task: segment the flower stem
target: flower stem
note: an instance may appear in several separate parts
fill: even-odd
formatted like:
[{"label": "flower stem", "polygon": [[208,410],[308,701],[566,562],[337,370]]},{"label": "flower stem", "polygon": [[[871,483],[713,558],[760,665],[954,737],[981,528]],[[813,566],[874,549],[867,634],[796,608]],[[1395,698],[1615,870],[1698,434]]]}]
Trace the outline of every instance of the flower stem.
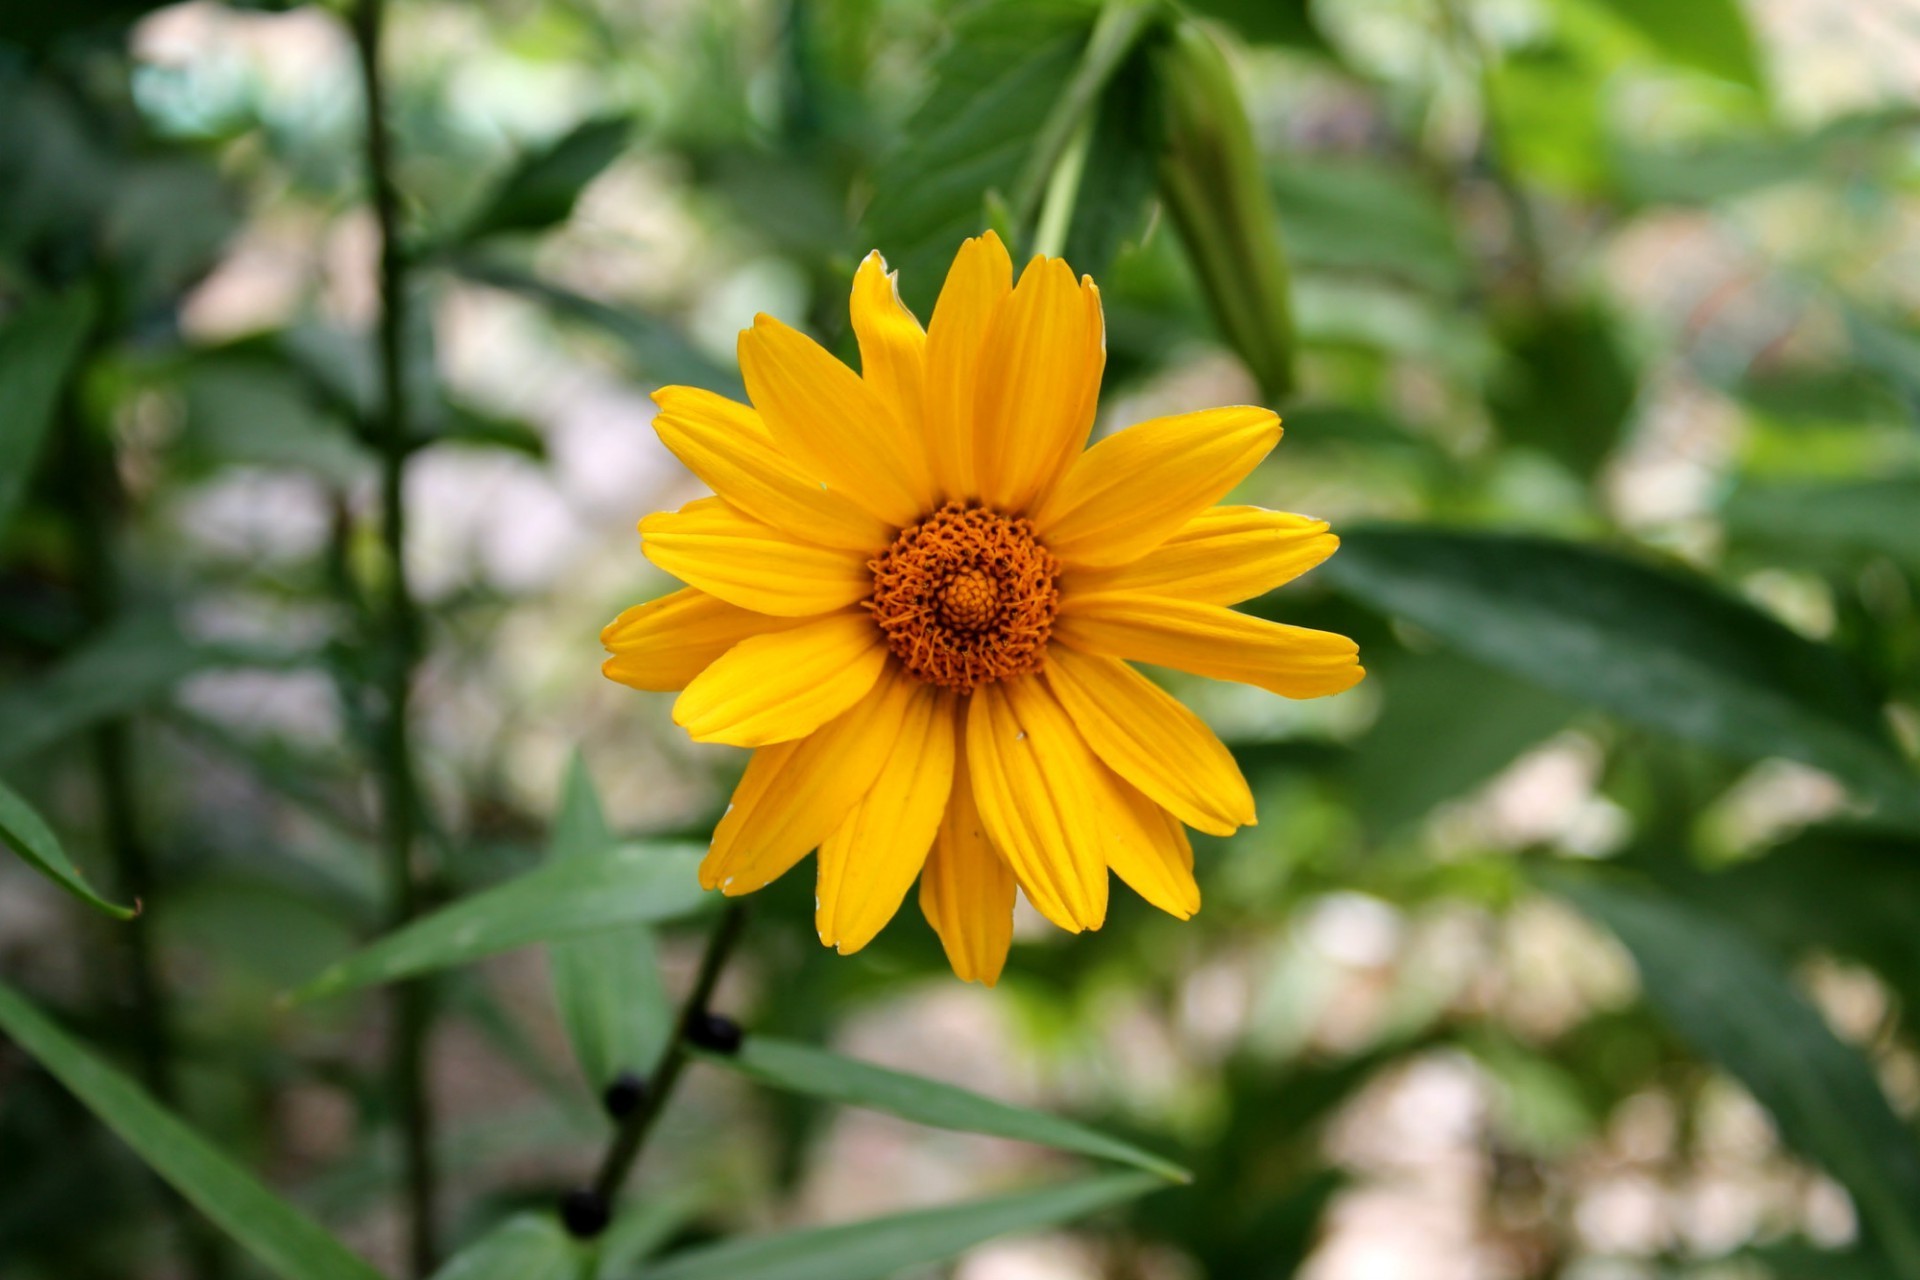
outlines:
[{"label": "flower stem", "polygon": [[[380,713],[372,741],[381,790],[383,843],[387,867],[390,921],[396,928],[419,914],[422,879],[413,865],[420,803],[407,719],[421,626],[406,572],[404,480],[409,448],[404,336],[408,327],[405,253],[399,238],[399,200],[394,180],[381,52],[385,13],[384,0],[358,0],[352,22],[364,93],[365,167],[379,234],[379,313],[375,337],[382,398],[371,432],[381,456],[381,524],[386,576],[376,658]],[[425,1052],[431,1016],[427,987],[417,980],[395,987],[389,1041],[389,1079],[402,1124],[410,1267],[416,1277],[431,1274],[436,1260],[436,1186]]]}]

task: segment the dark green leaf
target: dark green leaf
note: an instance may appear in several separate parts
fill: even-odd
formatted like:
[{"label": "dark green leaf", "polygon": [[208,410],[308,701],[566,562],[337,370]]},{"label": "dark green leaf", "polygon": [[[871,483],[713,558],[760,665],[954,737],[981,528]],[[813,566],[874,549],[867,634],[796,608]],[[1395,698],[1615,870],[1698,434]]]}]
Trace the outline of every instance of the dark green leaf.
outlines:
[{"label": "dark green leaf", "polygon": [[442,443],[492,447],[519,453],[543,462],[547,456],[546,439],[536,427],[526,421],[492,414],[459,402],[448,402],[445,417],[438,430],[421,440],[421,445]]},{"label": "dark green leaf", "polygon": [[1188,6],[1198,13],[1226,24],[1244,39],[1251,42],[1274,44],[1325,54],[1333,52],[1314,19],[1310,0],[1188,0]]},{"label": "dark green leaf", "polygon": [[499,233],[543,230],[567,220],[582,191],[626,149],[633,122],[625,116],[588,120],[545,147],[525,156],[500,182],[463,231],[459,239],[468,242]]},{"label": "dark green leaf", "polygon": [[288,1280],[382,1280],[378,1273],[303,1214],[279,1198],[117,1070],[109,1066],[10,989],[0,985],[0,1028],[62,1083],[164,1179],[272,1273]]},{"label": "dark green leaf", "polygon": [[58,840],[34,809],[8,787],[0,783],[0,836],[19,856],[76,897],[116,918],[130,920],[136,913],[136,909],[120,906],[101,897],[89,886],[69,858]]},{"label": "dark green leaf", "polygon": [[1383,164],[1287,157],[1269,176],[1290,256],[1301,266],[1384,273],[1433,291],[1453,291],[1465,286],[1468,268],[1445,205],[1428,186],[1402,169]]},{"label": "dark green leaf", "polygon": [[0,329],[0,536],[4,536],[54,421],[57,401],[92,324],[95,308],[91,291],[81,288],[35,300],[19,308]]},{"label": "dark green leaf", "polygon": [[509,882],[461,900],[421,918],[332,966],[292,995],[295,1000],[309,1000],[453,966],[524,945],[561,940],[635,924],[656,923],[693,914],[710,905],[710,896],[699,888],[696,871],[705,850],[683,846],[636,845],[624,847],[597,858],[571,858],[550,862]]},{"label": "dark green leaf", "polygon": [[1821,569],[1857,569],[1863,561],[1882,554],[1912,568],[1920,568],[1920,476],[1901,476],[1826,483],[1791,481],[1742,481],[1729,497],[1722,513],[1728,535],[1735,545],[1755,551],[1774,561]]},{"label": "dark green leaf", "polygon": [[1342,550],[1321,570],[1341,591],[1430,631],[1480,661],[1644,725],[1747,759],[1779,755],[1827,770],[1906,819],[1920,817],[1920,794],[1878,707],[1851,666],[1832,648],[1813,642],[1703,580],[1578,544],[1532,537],[1408,527],[1365,527],[1343,531]]},{"label": "dark green leaf", "polygon": [[1669,59],[1763,92],[1763,76],[1758,49],[1738,0],[1685,0],[1680,4],[1669,0],[1599,0],[1603,6],[1638,31]]},{"label": "dark green leaf", "polygon": [[1137,1197],[1165,1184],[1148,1174],[1117,1174],[840,1226],[793,1231],[729,1241],[677,1254],[641,1271],[638,1280],[881,1280],[905,1269],[953,1257],[976,1244],[1006,1234],[1033,1230],[1080,1218]]},{"label": "dark green leaf", "polygon": [[1610,321],[1595,307],[1577,307],[1526,315],[1505,337],[1511,361],[1492,387],[1487,404],[1504,437],[1512,442],[1535,447],[1555,457],[1584,477],[1593,475],[1618,443],[1636,399],[1637,376],[1622,350]]},{"label": "dark green leaf", "polygon": [[993,1100],[954,1086],[864,1063],[802,1044],[752,1034],[737,1055],[703,1054],[706,1060],[772,1086],[813,1097],[880,1111],[929,1127],[1007,1137],[1128,1164],[1176,1182],[1188,1181],[1187,1171],[1157,1155],[1069,1120]]},{"label": "dark green leaf", "polygon": [[1084,164],[1062,255],[1078,273],[1101,275],[1123,247],[1138,242],[1146,227],[1155,178],[1154,158],[1159,145],[1158,105],[1148,58],[1137,52],[1117,73],[1102,95],[1087,143]]},{"label": "dark green leaf", "polygon": [[[648,1076],[672,1032],[673,1012],[658,969],[653,933],[642,925],[550,945],[549,958],[558,1010],[583,1073],[597,1092],[624,1070]],[[549,852],[550,861],[603,859],[615,845],[583,759],[576,754],[569,767]]]},{"label": "dark green leaf", "polygon": [[1821,1164],[1850,1191],[1865,1228],[1903,1280],[1920,1278],[1920,1144],[1889,1104],[1866,1057],[1836,1037],[1822,1016],[1797,993],[1776,960],[1727,923],[1656,895],[1621,885],[1571,882],[1559,886],[1581,910],[1615,933],[1635,958],[1647,1001],[1700,1053],[1738,1078],[1771,1115],[1788,1145]]},{"label": "dark green leaf", "polygon": [[578,1280],[585,1257],[584,1251],[551,1215],[523,1214],[507,1220],[449,1260],[433,1274],[433,1280]]}]

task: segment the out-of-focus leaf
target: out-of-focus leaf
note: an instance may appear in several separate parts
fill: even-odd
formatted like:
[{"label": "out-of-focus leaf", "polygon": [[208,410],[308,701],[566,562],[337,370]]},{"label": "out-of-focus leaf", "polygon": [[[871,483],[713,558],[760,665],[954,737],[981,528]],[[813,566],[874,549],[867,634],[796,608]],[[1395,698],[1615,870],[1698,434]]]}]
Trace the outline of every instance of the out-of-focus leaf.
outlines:
[{"label": "out-of-focus leaf", "polygon": [[46,674],[0,693],[0,767],[27,758],[66,737],[112,717],[135,711],[164,697],[171,688],[188,675],[231,659],[218,650],[189,643],[166,619],[136,615],[118,623],[70,653]]},{"label": "out-of-focus leaf", "polygon": [[1857,568],[1863,561],[1882,554],[1913,568],[1920,565],[1920,476],[1900,476],[1828,483],[1743,481],[1734,489],[1721,513],[1733,545],[1756,551],[1773,561],[1819,568]]},{"label": "out-of-focus leaf", "polygon": [[519,453],[536,460],[544,461],[547,456],[546,439],[536,427],[523,420],[495,415],[459,402],[450,402],[447,406],[445,418],[438,430],[420,440],[422,445],[444,443],[497,448]]},{"label": "out-of-focus leaf", "polygon": [[1849,1190],[1867,1232],[1902,1280],[1920,1278],[1920,1144],[1889,1104],[1866,1057],[1836,1037],[1822,1016],[1797,993],[1776,960],[1729,924],[1652,893],[1617,884],[1556,880],[1554,884],[1585,913],[1616,934],[1639,966],[1646,999],[1694,1049],[1739,1079],[1771,1115],[1788,1145],[1821,1164]]},{"label": "out-of-focus leaf", "polygon": [[143,1090],[72,1038],[11,989],[0,985],[0,1028],[68,1089],[149,1166],[273,1274],[289,1280],[382,1280],[378,1273],[310,1219],[271,1192]]},{"label": "out-of-focus leaf", "polygon": [[1502,165],[1532,184],[1578,195],[1591,195],[1607,191],[1612,176],[1607,162],[1609,133],[1604,107],[1612,70],[1585,39],[1528,45],[1508,51],[1488,72],[1488,109],[1493,116]]},{"label": "out-of-focus leaf", "polygon": [[1419,818],[1446,799],[1467,795],[1529,748],[1565,727],[1579,708],[1573,701],[1449,653],[1403,657],[1369,673],[1385,692],[1382,714],[1356,746],[1350,761],[1350,776],[1357,790],[1359,813],[1370,829],[1384,833]]},{"label": "out-of-focus leaf", "polygon": [[34,809],[10,788],[0,783],[0,836],[20,857],[77,898],[116,918],[131,919],[137,910],[109,902],[94,891],[71,861],[57,838]]},{"label": "out-of-focus leaf", "polygon": [[1796,1241],[1787,1241],[1740,1252],[1735,1258],[1760,1263],[1771,1280],[1888,1280],[1895,1275],[1884,1260],[1868,1250],[1857,1247],[1842,1251],[1831,1250]]},{"label": "out-of-focus leaf", "polygon": [[[673,1012],[659,972],[651,929],[635,926],[551,945],[548,952],[558,1010],[582,1071],[596,1092],[624,1071],[649,1075],[672,1032]],[[605,858],[615,845],[583,759],[576,754],[569,767],[549,851],[550,863]]]},{"label": "out-of-focus leaf", "polygon": [[1105,1176],[840,1226],[793,1231],[733,1240],[676,1254],[642,1269],[637,1280],[881,1280],[905,1269],[944,1260],[988,1239],[1074,1220],[1137,1197],[1166,1184],[1151,1175],[1131,1173]]},{"label": "out-of-focus leaf", "polygon": [[461,964],[520,946],[565,939],[635,924],[657,923],[690,915],[710,905],[710,895],[699,888],[696,868],[705,851],[685,846],[634,845],[620,848],[596,858],[570,858],[551,862],[506,883],[461,900],[421,918],[330,967],[292,994],[294,1000],[309,1000]]},{"label": "out-of-focus leaf", "polygon": [[1851,666],[1833,649],[1807,639],[1707,582],[1578,544],[1526,536],[1380,526],[1342,530],[1342,549],[1319,573],[1352,597],[1425,628],[1483,662],[1641,724],[1745,758],[1781,755],[1829,771],[1908,821],[1920,816],[1915,781],[1876,704]]},{"label": "out-of-focus leaf", "polygon": [[1269,174],[1290,254],[1300,266],[1385,273],[1434,291],[1453,291],[1466,285],[1468,268],[1444,204],[1429,188],[1401,169],[1380,164],[1287,158]]},{"label": "out-of-focus leaf", "polygon": [[166,156],[148,159],[124,159],[118,164],[111,200],[101,212],[100,242],[128,299],[137,304],[167,303],[179,296],[211,270],[239,221],[237,204],[217,168],[195,157]]},{"label": "out-of-focus leaf", "polygon": [[1155,175],[1154,157],[1159,145],[1159,107],[1148,58],[1138,51],[1121,67],[1103,93],[1087,143],[1086,157],[1063,255],[1077,273],[1101,275],[1123,247],[1138,240],[1146,228]]},{"label": "out-of-focus leaf", "polygon": [[1332,50],[1314,19],[1310,0],[1188,0],[1188,6],[1197,13],[1228,25],[1245,40],[1256,43],[1275,44],[1329,55]]},{"label": "out-of-focus leaf", "polygon": [[1528,315],[1512,327],[1506,339],[1511,361],[1492,386],[1487,404],[1504,437],[1512,442],[1538,448],[1565,463],[1579,475],[1591,476],[1616,446],[1635,401],[1638,377],[1620,347],[1611,322],[1595,307],[1577,307]]},{"label": "out-of-focus leaf", "polygon": [[212,353],[188,362],[175,377],[184,409],[183,432],[170,457],[174,466],[205,473],[236,464],[295,469],[344,485],[366,474],[370,457],[352,433],[351,422],[321,396],[310,378],[281,352],[262,346]]},{"label": "out-of-focus leaf", "polygon": [[1860,363],[1882,374],[1899,388],[1911,412],[1920,415],[1920,334],[1903,324],[1854,306],[1843,306],[1842,311],[1855,356]]},{"label": "out-of-focus leaf", "polygon": [[1497,361],[1497,347],[1478,318],[1410,290],[1381,282],[1308,275],[1293,283],[1294,313],[1302,346],[1352,348],[1432,361],[1462,379],[1471,382],[1483,379]]},{"label": "out-of-focus leaf", "polygon": [[95,312],[93,296],[89,289],[78,288],[32,301],[18,309],[0,328],[0,537],[4,536],[36,463],[53,422],[59,392],[79,354]]},{"label": "out-of-focus leaf", "polygon": [[1086,0],[982,0],[967,7],[952,23],[950,44],[932,67],[933,89],[906,126],[906,143],[881,164],[862,242],[878,247],[899,274],[904,299],[925,318],[959,244],[991,224],[983,196],[1011,197],[1038,145],[1038,126],[1049,118],[1065,93],[1091,37],[1100,9]]},{"label": "out-of-focus leaf", "polygon": [[929,1127],[1007,1137],[1131,1165],[1178,1183],[1191,1178],[1186,1170],[1149,1151],[1061,1117],[1003,1103],[948,1084],[871,1065],[798,1043],[752,1034],[736,1054],[701,1054],[706,1060],[772,1086],[826,1100],[880,1111]]},{"label": "out-of-focus leaf", "polygon": [[1758,50],[1738,0],[1687,0],[1683,3],[1672,3],[1668,0],[1597,0],[1601,5],[1646,37],[1666,58],[1761,92],[1765,89]]},{"label": "out-of-focus leaf", "polygon": [[1651,203],[1702,204],[1732,198],[1784,182],[1818,181],[1836,189],[1854,181],[1876,181],[1883,170],[1898,163],[1910,134],[1920,117],[1910,106],[1843,116],[1807,134],[1741,136],[1698,143],[1679,150],[1653,150],[1628,144],[1615,153],[1614,167],[1627,194]]},{"label": "out-of-focus leaf", "polygon": [[625,150],[632,130],[632,119],[621,116],[588,120],[546,146],[528,154],[503,177],[458,237],[465,243],[500,233],[544,230],[568,219],[582,191]]},{"label": "out-of-focus leaf", "polygon": [[578,1280],[587,1255],[552,1216],[528,1213],[512,1217],[454,1256],[435,1272],[432,1280]]}]

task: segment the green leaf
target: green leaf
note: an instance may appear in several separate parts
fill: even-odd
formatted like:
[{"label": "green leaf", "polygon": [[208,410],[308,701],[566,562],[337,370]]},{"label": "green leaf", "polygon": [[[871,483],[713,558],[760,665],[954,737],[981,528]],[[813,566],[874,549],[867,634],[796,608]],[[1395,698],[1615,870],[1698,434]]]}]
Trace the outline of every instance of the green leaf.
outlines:
[{"label": "green leaf", "polygon": [[1641,724],[1746,759],[1780,755],[1826,770],[1904,818],[1920,817],[1920,789],[1861,679],[1837,651],[1801,636],[1702,579],[1573,543],[1527,536],[1378,526],[1343,530],[1342,549],[1321,571],[1344,593],[1426,629],[1482,662]]},{"label": "green leaf", "polygon": [[1313,18],[1311,0],[1187,0],[1188,7],[1198,13],[1229,25],[1242,38],[1250,42],[1274,44],[1328,55],[1333,51]]},{"label": "green leaf", "polygon": [[511,1217],[445,1263],[433,1274],[433,1280],[578,1280],[586,1253],[551,1215],[527,1213]]},{"label": "green leaf", "polygon": [[1636,400],[1638,375],[1627,359],[1607,317],[1595,307],[1587,306],[1551,310],[1526,316],[1505,335],[1510,361],[1491,389],[1487,405],[1503,436],[1511,442],[1533,446],[1562,461],[1580,476],[1591,477],[1617,445]]},{"label": "green leaf", "polygon": [[1375,162],[1337,161],[1290,156],[1268,175],[1289,253],[1303,267],[1384,273],[1432,291],[1449,292],[1465,288],[1470,270],[1443,200],[1429,185],[1401,168]]},{"label": "green leaf", "polygon": [[1147,227],[1156,171],[1154,158],[1159,146],[1158,102],[1149,59],[1138,50],[1116,73],[1103,93],[1088,136],[1085,157],[1062,255],[1078,273],[1102,275],[1122,248],[1140,241]]},{"label": "green leaf", "polygon": [[[988,196],[1013,199],[1042,143],[1038,126],[1051,118],[1073,81],[1101,10],[1088,0],[984,0],[969,6],[953,21],[951,42],[932,67],[933,89],[907,124],[904,145],[878,167],[875,196],[866,213],[864,242],[879,248],[899,275],[902,295],[923,317],[928,315],[947,268],[962,241],[988,227]],[[1033,209],[1015,209],[1016,218],[1031,217]]]},{"label": "green leaf", "polygon": [[82,347],[93,320],[94,300],[90,290],[79,288],[42,298],[20,307],[0,329],[0,537],[5,534],[52,425],[59,394]]},{"label": "green leaf", "polygon": [[632,129],[632,119],[622,116],[588,120],[545,147],[526,155],[499,183],[458,237],[463,243],[506,232],[538,231],[560,224],[569,217],[582,191],[625,151]]},{"label": "green leaf", "polygon": [[1822,1016],[1798,994],[1776,960],[1729,924],[1653,894],[1621,885],[1555,881],[1580,910],[1617,934],[1639,967],[1646,999],[1695,1050],[1738,1078],[1771,1115],[1788,1145],[1821,1164],[1850,1191],[1865,1228],[1903,1280],[1920,1280],[1920,1144],[1889,1104],[1866,1057],[1836,1037]]},{"label": "green leaf", "polygon": [[[643,926],[635,926],[550,945],[549,956],[558,1011],[584,1076],[597,1092],[625,1070],[648,1076],[672,1034],[673,1011],[658,969],[653,932]],[[548,853],[551,863],[604,858],[615,845],[583,758],[576,754],[569,767]]]},{"label": "green leaf", "polygon": [[91,888],[71,861],[58,840],[36,811],[23,799],[4,784],[0,784],[0,836],[27,862],[77,898],[116,918],[131,919],[137,914],[137,909],[120,906],[101,897]]},{"label": "green leaf", "polygon": [[570,858],[552,862],[498,886],[463,899],[419,919],[333,965],[290,996],[297,1001],[314,999],[465,963],[520,946],[560,940],[636,924],[657,923],[693,914],[711,905],[711,896],[699,888],[696,871],[705,850],[684,846],[633,845],[596,858]]},{"label": "green leaf", "polygon": [[905,1269],[948,1259],[981,1242],[1009,1233],[1031,1231],[1085,1216],[1138,1197],[1164,1184],[1148,1174],[1111,1175],[841,1226],[792,1231],[719,1243],[674,1255],[641,1271],[638,1280],[881,1280]]},{"label": "green leaf", "polygon": [[1911,568],[1920,568],[1920,500],[1920,476],[1909,475],[1831,482],[1742,480],[1729,496],[1721,515],[1733,544],[1756,551],[1775,563],[1791,563],[1817,569],[1857,569],[1872,557],[1884,555]]},{"label": "green leaf", "polygon": [[0,1028],[67,1088],[152,1169],[272,1273],[288,1280],[382,1280],[378,1273],[301,1212],[281,1200],[133,1082],[69,1036],[15,992],[0,985]]},{"label": "green leaf", "polygon": [[1764,80],[1758,49],[1738,0],[1598,0],[1602,6],[1637,31],[1669,59],[1764,93]]},{"label": "green leaf", "polygon": [[1189,1181],[1188,1171],[1155,1154],[1072,1121],[993,1100],[958,1087],[868,1064],[806,1045],[755,1034],[747,1037],[740,1051],[732,1055],[701,1053],[702,1058],[768,1085],[804,1095],[879,1111],[930,1127],[1012,1138],[1127,1164],[1175,1182]]},{"label": "green leaf", "polygon": [[72,734],[156,702],[185,677],[200,670],[232,660],[233,655],[189,643],[167,620],[149,616],[135,616],[122,620],[66,656],[46,674],[0,694],[0,724],[7,726],[0,738],[0,768],[29,757]]}]

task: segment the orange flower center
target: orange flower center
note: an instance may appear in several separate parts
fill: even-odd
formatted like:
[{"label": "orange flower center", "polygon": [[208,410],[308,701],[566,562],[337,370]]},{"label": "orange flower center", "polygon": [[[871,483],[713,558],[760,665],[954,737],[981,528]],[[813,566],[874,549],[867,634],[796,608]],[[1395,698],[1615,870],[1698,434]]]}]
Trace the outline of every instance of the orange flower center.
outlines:
[{"label": "orange flower center", "polygon": [[1060,566],[1036,539],[1026,519],[1011,519],[982,507],[950,502],[918,524],[904,528],[890,547],[870,563],[875,591],[865,604],[885,634],[890,648],[911,676],[968,694],[978,686],[1034,671],[1042,661],[1060,599],[1054,581]]}]

